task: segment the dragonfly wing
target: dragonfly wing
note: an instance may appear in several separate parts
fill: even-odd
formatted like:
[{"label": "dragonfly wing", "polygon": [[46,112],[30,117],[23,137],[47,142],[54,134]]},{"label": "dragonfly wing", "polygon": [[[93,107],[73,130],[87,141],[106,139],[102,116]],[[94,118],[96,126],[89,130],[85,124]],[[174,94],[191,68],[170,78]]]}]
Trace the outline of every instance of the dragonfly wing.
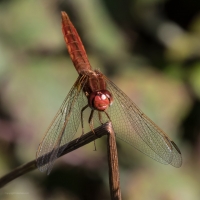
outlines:
[{"label": "dragonfly wing", "polygon": [[117,137],[121,139],[137,149],[155,160],[161,163],[166,164],[170,164],[175,167],[180,167],[182,163],[182,159],[180,151],[174,142],[170,140],[168,136],[153,122],[139,109],[125,93],[118,88],[115,84],[105,77],[107,84],[107,89],[112,93],[114,101],[107,111],[111,119],[113,127]]},{"label": "dragonfly wing", "polygon": [[49,174],[55,161],[73,138],[76,133],[81,120],[81,114],[80,114],[82,107],[87,104],[86,98],[82,90],[83,85],[85,80],[83,77],[79,77],[74,85],[71,89],[60,108],[52,122],[49,127],[43,139],[38,148],[37,153],[36,159],[39,170],[43,172],[47,170],[48,175]]}]

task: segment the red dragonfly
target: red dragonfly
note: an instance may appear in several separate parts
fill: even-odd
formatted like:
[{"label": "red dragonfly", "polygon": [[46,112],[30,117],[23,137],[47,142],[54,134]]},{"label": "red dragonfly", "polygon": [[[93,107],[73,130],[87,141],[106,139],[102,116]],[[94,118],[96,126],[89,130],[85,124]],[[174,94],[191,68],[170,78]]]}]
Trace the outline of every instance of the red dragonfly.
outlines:
[{"label": "red dragonfly", "polygon": [[182,158],[180,150],[174,142],[151,120],[133,103],[131,99],[103,74],[97,70],[93,70],[88,60],[86,52],[79,36],[68,16],[66,12],[61,12],[62,18],[62,30],[69,54],[74,65],[79,75],[75,83],[69,92],[55,117],[49,127],[37,151],[37,165],[40,171],[45,171],[49,174],[55,161],[73,138],[81,122],[82,129],[83,131],[83,113],[85,109],[89,107],[91,111],[89,119],[90,128],[93,130],[93,118],[100,123],[111,121],[112,125],[117,137],[126,142],[140,151],[157,161],[164,164],[170,164],[175,167],[180,167],[182,164]]}]

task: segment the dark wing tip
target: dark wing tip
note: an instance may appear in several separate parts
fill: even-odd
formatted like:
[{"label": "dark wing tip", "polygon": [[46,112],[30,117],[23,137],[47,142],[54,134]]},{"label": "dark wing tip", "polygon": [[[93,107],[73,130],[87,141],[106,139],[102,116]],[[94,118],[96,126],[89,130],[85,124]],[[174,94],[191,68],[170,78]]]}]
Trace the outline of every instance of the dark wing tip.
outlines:
[{"label": "dark wing tip", "polygon": [[172,141],[171,142],[172,144],[179,154],[181,155],[181,152],[177,145]]}]

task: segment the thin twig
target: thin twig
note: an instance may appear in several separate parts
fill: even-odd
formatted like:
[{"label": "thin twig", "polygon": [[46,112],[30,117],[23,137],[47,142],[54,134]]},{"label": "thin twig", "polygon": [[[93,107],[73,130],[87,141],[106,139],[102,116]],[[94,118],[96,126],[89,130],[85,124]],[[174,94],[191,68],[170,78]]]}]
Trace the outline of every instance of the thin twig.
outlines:
[{"label": "thin twig", "polygon": [[[95,134],[91,131],[85,134],[80,138],[78,140],[76,139],[70,142],[66,148],[62,153],[60,156],[60,157],[85,145],[96,139],[101,137],[104,135],[109,134],[108,130],[110,129],[111,123],[109,122],[102,125],[95,129],[94,130]],[[37,168],[36,164],[36,160],[33,160],[29,162],[14,169],[14,170],[0,178],[0,189],[8,183],[20,176]],[[48,152],[47,156],[49,154]]]},{"label": "thin twig", "polygon": [[119,173],[118,159],[117,148],[116,143],[115,134],[113,130],[112,126],[113,125],[109,126],[109,134],[107,135],[107,139],[108,157],[109,175],[110,192],[111,196],[111,200],[121,200],[120,180]]}]

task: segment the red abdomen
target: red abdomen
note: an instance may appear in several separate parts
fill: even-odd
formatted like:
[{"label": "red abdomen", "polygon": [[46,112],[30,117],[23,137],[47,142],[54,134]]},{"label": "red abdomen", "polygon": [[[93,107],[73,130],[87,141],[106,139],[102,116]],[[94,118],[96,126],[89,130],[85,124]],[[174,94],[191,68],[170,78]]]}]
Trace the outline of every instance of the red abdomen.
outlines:
[{"label": "red abdomen", "polygon": [[61,12],[62,16],[62,29],[64,37],[67,47],[69,54],[74,65],[78,73],[81,74],[81,72],[86,70],[91,70],[91,67],[85,50],[81,40],[75,28],[71,22],[68,16],[65,12]]}]

